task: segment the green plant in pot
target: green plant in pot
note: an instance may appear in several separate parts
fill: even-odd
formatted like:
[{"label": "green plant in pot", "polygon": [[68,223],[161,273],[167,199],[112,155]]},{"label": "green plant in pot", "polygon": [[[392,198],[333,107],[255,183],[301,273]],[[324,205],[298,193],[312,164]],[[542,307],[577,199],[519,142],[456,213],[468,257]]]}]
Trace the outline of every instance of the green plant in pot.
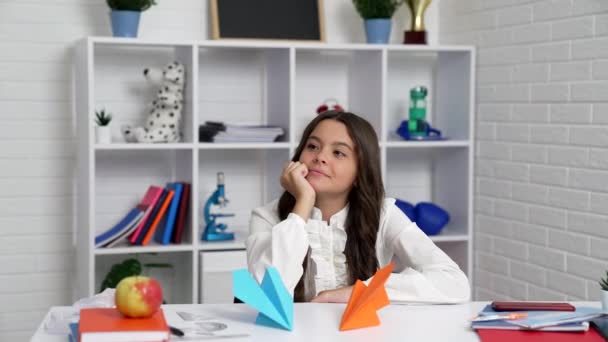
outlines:
[{"label": "green plant in pot", "polygon": [[140,17],[142,12],[150,8],[151,6],[156,5],[156,0],[106,0],[108,5],[111,9],[110,15],[112,26],[112,32],[115,37],[137,37]]},{"label": "green plant in pot", "polygon": [[604,278],[600,278],[599,285],[600,283],[601,289],[601,298],[602,310],[606,313],[608,313],[608,271],[606,271],[606,277]]},{"label": "green plant in pot", "polygon": [[403,0],[353,0],[353,3],[358,13],[364,20],[364,25],[367,39],[367,43],[374,44],[388,44],[391,30],[391,21],[394,13],[403,2]]},{"label": "green plant in pot", "polygon": [[107,144],[111,143],[111,129],[109,125],[112,120],[112,114],[103,109],[95,112],[96,118],[95,116],[95,121],[97,125],[95,128],[96,142],[100,144]]}]

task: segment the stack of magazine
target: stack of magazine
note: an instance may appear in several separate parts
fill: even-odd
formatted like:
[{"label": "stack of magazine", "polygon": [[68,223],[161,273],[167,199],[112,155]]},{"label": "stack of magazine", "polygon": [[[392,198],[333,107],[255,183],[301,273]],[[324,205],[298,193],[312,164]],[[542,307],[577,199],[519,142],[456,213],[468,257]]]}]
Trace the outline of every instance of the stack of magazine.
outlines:
[{"label": "stack of magazine", "polygon": [[515,311],[511,312],[499,311],[494,311],[489,304],[479,313],[479,317],[491,315],[505,315],[517,313],[525,313],[527,317],[509,320],[473,321],[471,325],[472,329],[521,330],[556,331],[561,331],[565,332],[570,331],[574,332],[579,331],[587,331],[589,328],[589,321],[603,315],[602,310],[598,308],[586,307],[577,306],[575,311]]},{"label": "stack of magazine", "polygon": [[199,127],[199,141],[204,142],[230,143],[239,142],[274,142],[285,133],[282,127],[266,125],[239,125],[225,124],[222,122],[214,122],[208,121]]}]

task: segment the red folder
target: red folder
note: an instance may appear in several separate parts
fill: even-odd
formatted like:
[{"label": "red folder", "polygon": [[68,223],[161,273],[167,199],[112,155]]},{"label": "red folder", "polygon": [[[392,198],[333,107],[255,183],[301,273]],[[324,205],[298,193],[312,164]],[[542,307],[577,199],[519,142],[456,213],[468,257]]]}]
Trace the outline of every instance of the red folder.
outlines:
[{"label": "red folder", "polygon": [[491,304],[492,309],[495,311],[531,311],[535,310],[542,311],[575,311],[576,309],[574,306],[566,302],[541,302],[519,301],[493,301]]},{"label": "red folder", "polygon": [[482,342],[511,342],[515,341],[520,342],[604,342],[603,337],[594,329],[590,329],[585,332],[551,332],[535,331],[513,330],[493,330],[489,329],[485,330],[479,329],[477,332]]},{"label": "red folder", "polygon": [[168,341],[170,337],[169,330],[162,309],[159,309],[153,316],[146,318],[128,318],[124,316],[114,308],[85,308],[80,310],[80,316],[78,336],[78,341],[85,341],[89,340],[98,341]]},{"label": "red folder", "polygon": [[190,204],[190,183],[183,183],[183,188],[179,205],[179,211],[175,229],[172,235],[172,242],[178,244],[182,243],[182,235],[183,235],[187,218],[188,209]]}]

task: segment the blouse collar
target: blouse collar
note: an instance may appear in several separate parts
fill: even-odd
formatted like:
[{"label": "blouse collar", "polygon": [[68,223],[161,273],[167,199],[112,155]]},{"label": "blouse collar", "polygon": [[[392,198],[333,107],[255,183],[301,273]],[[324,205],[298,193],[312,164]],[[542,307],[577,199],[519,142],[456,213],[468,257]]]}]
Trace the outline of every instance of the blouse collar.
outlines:
[{"label": "blouse collar", "polygon": [[[344,227],[344,224],[347,217],[349,208],[349,203],[345,207],[330,217],[329,223],[330,227],[336,225],[342,228]],[[322,213],[320,209],[313,206],[311,214],[311,219],[316,220],[322,221]]]}]

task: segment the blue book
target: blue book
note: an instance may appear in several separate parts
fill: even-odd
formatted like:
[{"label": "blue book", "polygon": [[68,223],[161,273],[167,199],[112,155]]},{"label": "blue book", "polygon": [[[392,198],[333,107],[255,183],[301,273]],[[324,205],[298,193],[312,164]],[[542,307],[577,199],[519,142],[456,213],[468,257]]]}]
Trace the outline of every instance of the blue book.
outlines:
[{"label": "blue book", "polygon": [[183,187],[183,184],[179,183],[173,183],[172,188],[174,191],[174,195],[171,202],[168,213],[165,226],[162,232],[162,236],[158,242],[165,245],[169,244],[171,240],[171,236],[174,229],[178,211],[180,201]]},{"label": "blue book", "polygon": [[125,217],[114,226],[108,230],[99,235],[95,237],[95,247],[100,247],[114,240],[118,236],[125,232],[138,223],[141,218],[143,217],[144,211],[137,207],[132,209]]},{"label": "blue book", "polygon": [[79,342],[78,337],[78,332],[79,326],[77,322],[73,323],[69,323],[69,328],[70,332],[68,336],[68,341],[71,342]]},{"label": "blue book", "polygon": [[[471,322],[471,328],[476,330],[479,329],[515,330],[527,330],[550,331],[574,331],[572,332],[581,331],[587,331],[589,328],[589,323],[585,321],[571,322],[573,323],[554,324],[549,326],[533,329],[515,323],[524,320],[522,319],[518,319],[516,320],[499,320],[491,321]],[[493,310],[489,304],[479,313],[479,316],[493,315],[498,314],[505,315],[511,313],[525,313],[529,316],[525,319],[531,319],[535,317],[540,317],[549,313],[556,314],[561,314],[565,312],[547,311],[520,311],[508,312],[502,311],[498,312]]]}]

